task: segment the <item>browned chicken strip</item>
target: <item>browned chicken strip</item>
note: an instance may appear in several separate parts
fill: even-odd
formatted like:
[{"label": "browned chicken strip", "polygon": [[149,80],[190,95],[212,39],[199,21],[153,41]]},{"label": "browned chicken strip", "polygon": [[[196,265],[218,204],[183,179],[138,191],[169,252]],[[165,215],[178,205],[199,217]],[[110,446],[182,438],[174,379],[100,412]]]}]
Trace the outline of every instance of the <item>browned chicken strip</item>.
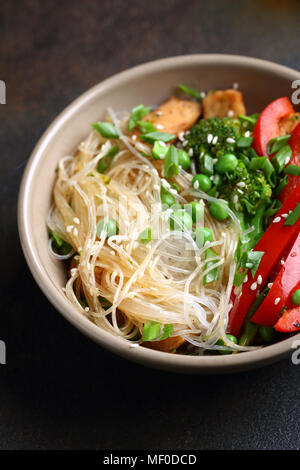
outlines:
[{"label": "browned chicken strip", "polygon": [[184,337],[179,336],[175,336],[177,337],[170,337],[166,339],[161,341],[145,342],[142,344],[146,347],[160,351],[167,352],[176,352],[176,351],[185,341]]},{"label": "browned chicken strip", "polygon": [[282,136],[287,134],[291,134],[294,129],[300,121],[300,115],[299,113],[295,113],[281,119],[279,122],[280,135]]},{"label": "browned chicken strip", "polygon": [[[183,131],[187,130],[196,123],[200,116],[202,111],[202,107],[200,103],[186,100],[181,100],[175,97],[172,97],[142,119],[145,121],[149,121],[156,127],[158,131],[174,134],[177,136]],[[137,135],[140,133],[135,131],[132,132]]]},{"label": "browned chicken strip", "polygon": [[203,111],[205,119],[216,117],[220,118],[227,117],[236,117],[240,114],[242,115],[246,115],[246,111],[243,99],[242,93],[238,91],[231,89],[221,91],[216,91],[212,93],[207,95],[203,100]]}]

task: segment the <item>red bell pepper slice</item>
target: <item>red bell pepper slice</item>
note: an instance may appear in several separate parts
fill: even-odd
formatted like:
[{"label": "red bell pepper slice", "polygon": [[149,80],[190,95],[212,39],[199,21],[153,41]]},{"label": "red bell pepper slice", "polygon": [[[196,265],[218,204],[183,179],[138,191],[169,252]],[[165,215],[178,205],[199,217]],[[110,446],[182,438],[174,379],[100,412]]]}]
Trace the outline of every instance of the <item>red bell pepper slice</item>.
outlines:
[{"label": "red bell pepper slice", "polygon": [[293,332],[300,331],[300,307],[296,307],[289,310],[286,310],[277,322],[274,327],[277,331],[287,333]]},{"label": "red bell pepper slice", "polygon": [[283,97],[277,99],[273,101],[261,112],[259,117],[255,125],[253,132],[254,141],[253,142],[253,147],[258,155],[262,156],[267,154],[267,145],[270,140],[279,136],[280,134],[279,121],[290,114],[295,112],[293,107],[288,97]]},{"label": "red bell pepper slice", "polygon": [[[299,232],[300,228],[300,218],[293,226],[284,226],[285,218],[281,218],[278,223],[271,223],[255,247],[254,251],[263,251],[264,253],[254,278],[248,270],[248,281],[243,284],[241,293],[238,300],[232,292],[231,299],[233,303],[233,307],[229,315],[229,319],[227,331],[233,335],[238,336],[242,327],[248,311],[255,299],[258,291],[250,288],[260,275],[262,279],[262,284],[257,286],[262,288],[266,283],[272,270],[281,258],[282,254],[288,245],[290,245]],[[300,182],[283,204],[273,220],[283,214],[288,214],[290,210],[294,210],[300,199]]]},{"label": "red bell pepper slice", "polygon": [[[289,141],[290,146],[292,151],[292,157],[288,165],[291,164],[298,166],[300,166],[300,122],[295,128],[293,132]],[[300,176],[288,175],[288,183],[279,195],[279,199],[284,202],[290,193],[294,191],[295,188],[300,181]]]},{"label": "red bell pepper slice", "polygon": [[268,327],[273,327],[276,322],[283,307],[288,307],[289,302],[291,302],[292,293],[300,287],[300,234],[299,234],[276,279],[266,297],[251,319],[251,321],[260,325]]}]

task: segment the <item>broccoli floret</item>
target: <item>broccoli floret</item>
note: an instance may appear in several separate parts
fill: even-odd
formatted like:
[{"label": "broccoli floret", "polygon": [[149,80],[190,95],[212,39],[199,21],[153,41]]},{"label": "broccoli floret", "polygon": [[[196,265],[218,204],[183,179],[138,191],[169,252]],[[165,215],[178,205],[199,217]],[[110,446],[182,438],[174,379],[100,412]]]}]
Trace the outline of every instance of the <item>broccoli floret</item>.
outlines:
[{"label": "broccoli floret", "polygon": [[267,182],[263,173],[259,171],[249,171],[246,166],[241,160],[239,162],[235,170],[232,174],[227,174],[223,179],[222,183],[218,188],[219,196],[227,200],[234,211],[241,212],[246,212],[249,214],[254,215],[259,207],[263,204],[270,203],[272,195],[272,188]]},{"label": "broccoli floret", "polygon": [[[236,147],[236,140],[243,135],[245,129],[239,119],[226,117],[224,118],[218,118],[202,119],[190,129],[189,135],[186,135],[187,144],[185,148],[186,150],[193,149],[194,156],[199,156],[204,153],[208,153],[215,158],[219,158],[222,154],[227,153],[234,152]],[[217,135],[217,143],[212,139],[210,143],[208,138],[210,134],[214,139]],[[232,142],[226,140],[229,138],[233,140]]]}]

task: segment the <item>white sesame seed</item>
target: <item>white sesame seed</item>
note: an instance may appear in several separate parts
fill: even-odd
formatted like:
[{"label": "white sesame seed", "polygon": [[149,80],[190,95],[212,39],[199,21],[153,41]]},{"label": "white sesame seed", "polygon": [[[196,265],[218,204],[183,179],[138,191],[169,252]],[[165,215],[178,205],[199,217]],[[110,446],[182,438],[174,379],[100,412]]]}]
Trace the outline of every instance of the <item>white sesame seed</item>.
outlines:
[{"label": "white sesame seed", "polygon": [[218,136],[215,136],[212,141],[212,144],[215,145],[217,144],[218,140]]},{"label": "white sesame seed", "polygon": [[200,95],[202,99],[205,98],[206,94],[205,92],[200,92]]},{"label": "white sesame seed", "polygon": [[80,222],[79,218],[75,217],[74,219],[73,217],[73,222],[77,224],[78,226],[80,223]]},{"label": "white sesame seed", "polygon": [[193,188],[197,190],[199,189],[199,182],[200,181],[196,180],[193,185]]},{"label": "white sesame seed", "polygon": [[132,140],[134,140],[134,142],[137,138],[138,137],[134,134],[133,136],[132,134]]},{"label": "white sesame seed", "polygon": [[184,135],[185,135],[183,131],[179,133],[178,138],[179,140],[183,142],[185,140]]},{"label": "white sesame seed", "polygon": [[163,112],[161,111],[156,111],[156,114],[159,116],[163,115]]},{"label": "white sesame seed", "polygon": [[190,148],[188,152],[188,154],[190,157],[194,157],[193,156],[194,153],[193,148]]},{"label": "white sesame seed", "polygon": [[226,140],[227,143],[235,143],[235,139],[234,139],[230,137],[229,136]]},{"label": "white sesame seed", "polygon": [[215,158],[213,160],[213,164],[216,164],[218,160],[219,159]]},{"label": "white sesame seed", "polygon": [[248,276],[247,273],[243,282],[245,283],[248,282]]},{"label": "white sesame seed", "polygon": [[257,289],[257,282],[255,282],[251,284],[250,289],[253,290],[253,291]]},{"label": "white sesame seed", "polygon": [[283,259],[280,261],[281,265],[284,265],[285,263],[285,261]]},{"label": "white sesame seed", "polygon": [[281,213],[281,217],[286,218],[288,217],[288,214],[286,213],[282,214]]},{"label": "white sesame seed", "polygon": [[234,194],[233,199],[234,204],[236,204],[238,201],[238,197],[239,196],[235,195]]},{"label": "white sesame seed", "polygon": [[182,144],[183,148],[184,147],[188,144],[188,140],[184,140]]},{"label": "white sesame seed", "polygon": [[258,275],[257,280],[257,284],[260,285],[262,284],[262,276],[260,275]]},{"label": "white sesame seed", "polygon": [[277,297],[274,302],[275,305],[277,305],[280,301],[281,300],[280,297]]},{"label": "white sesame seed", "polygon": [[267,286],[270,290],[271,289],[273,285],[273,283],[268,283]]},{"label": "white sesame seed", "polygon": [[241,187],[245,187],[247,185],[242,181],[238,183],[237,182],[237,186]]},{"label": "white sesame seed", "polygon": [[228,117],[233,117],[234,115],[234,111],[233,110],[229,110],[227,114]]},{"label": "white sesame seed", "polygon": [[250,137],[250,131],[249,130],[245,132],[244,136],[246,137]]},{"label": "white sesame seed", "polygon": [[72,225],[70,225],[66,227],[66,231],[69,233],[73,230],[74,226]]},{"label": "white sesame seed", "polygon": [[279,216],[280,217],[276,217],[273,221],[273,223],[279,223],[281,221],[281,217]]},{"label": "white sesame seed", "polygon": [[235,90],[239,88],[239,83],[238,82],[234,82],[232,86],[233,86],[233,90],[234,88]]},{"label": "white sesame seed", "polygon": [[160,124],[158,124],[156,125],[157,129],[161,130],[164,129],[164,126]]},{"label": "white sesame seed", "polygon": [[89,307],[85,307],[85,311],[88,312],[89,312],[90,308],[89,310]]},{"label": "white sesame seed", "polygon": [[208,134],[207,138],[207,142],[210,144],[211,143],[213,139],[213,135],[212,134]]},{"label": "white sesame seed", "polygon": [[78,236],[78,229],[76,228],[73,229],[73,234],[74,236]]},{"label": "white sesame seed", "polygon": [[189,129],[188,131],[185,132],[185,135],[189,135],[190,133]]}]

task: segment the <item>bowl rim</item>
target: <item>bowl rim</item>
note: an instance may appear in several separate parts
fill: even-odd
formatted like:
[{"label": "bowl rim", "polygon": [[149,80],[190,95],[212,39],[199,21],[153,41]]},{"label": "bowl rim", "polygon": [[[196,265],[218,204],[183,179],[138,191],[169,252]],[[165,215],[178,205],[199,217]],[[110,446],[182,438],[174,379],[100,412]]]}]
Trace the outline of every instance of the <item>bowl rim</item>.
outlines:
[{"label": "bowl rim", "polygon": [[30,236],[29,211],[30,207],[29,203],[31,187],[35,172],[42,158],[45,149],[65,122],[69,121],[78,110],[106,91],[127,81],[141,76],[150,72],[162,71],[172,67],[180,68],[191,65],[212,64],[257,68],[294,80],[300,77],[300,72],[288,67],[265,60],[245,56],[225,54],[193,54],[164,58],[138,65],[116,74],[95,85],[74,100],[55,118],[42,135],[35,146],[27,163],[23,174],[18,197],[18,227],[21,244],[26,261],[37,284],[53,306],[76,328],[94,341],[115,353],[135,362],[155,368],[176,372],[200,374],[214,374],[231,372],[253,368],[257,368],[285,357],[293,352],[293,342],[300,339],[300,334],[260,349],[235,355],[194,356],[170,354],[141,347],[132,347],[127,341],[101,329],[85,317],[68,300],[61,291],[60,293],[40,264]]}]

